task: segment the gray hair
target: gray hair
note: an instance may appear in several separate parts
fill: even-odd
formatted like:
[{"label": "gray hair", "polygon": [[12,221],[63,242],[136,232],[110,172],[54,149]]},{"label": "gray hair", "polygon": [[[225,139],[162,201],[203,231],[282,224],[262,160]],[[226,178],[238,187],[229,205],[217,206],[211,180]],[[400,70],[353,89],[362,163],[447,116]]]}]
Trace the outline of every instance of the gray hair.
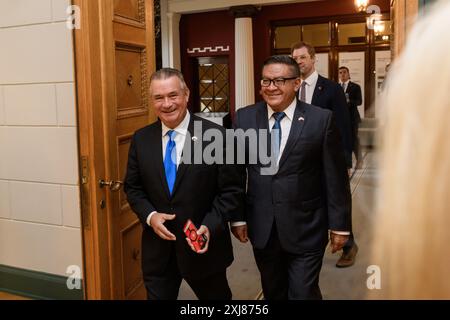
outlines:
[{"label": "gray hair", "polygon": [[151,75],[150,80],[150,84],[155,80],[164,80],[172,77],[176,77],[180,80],[181,88],[182,90],[186,90],[187,86],[182,73],[178,70],[173,68],[163,68],[156,71]]}]

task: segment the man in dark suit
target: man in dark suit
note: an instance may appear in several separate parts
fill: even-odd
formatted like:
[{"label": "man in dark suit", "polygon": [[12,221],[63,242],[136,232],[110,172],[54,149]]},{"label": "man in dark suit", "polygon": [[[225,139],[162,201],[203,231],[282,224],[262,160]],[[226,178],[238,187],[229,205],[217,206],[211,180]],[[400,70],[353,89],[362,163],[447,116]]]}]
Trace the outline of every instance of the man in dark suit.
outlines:
[{"label": "man in dark suit", "polygon": [[[241,242],[246,242],[248,235],[252,243],[256,262],[260,272],[264,297],[268,299],[320,299],[319,278],[324,253],[328,240],[328,230],[331,230],[330,236],[332,252],[339,250],[347,240],[350,228],[351,203],[350,191],[343,150],[331,111],[313,106],[300,101],[295,97],[300,86],[300,73],[297,63],[290,56],[272,56],[265,61],[262,71],[261,93],[265,101],[238,110],[235,116],[235,128],[245,132],[258,131],[259,142],[245,144],[247,177],[246,210],[242,220],[232,224],[232,232]],[[259,149],[255,150],[256,146],[265,146],[267,135],[270,137],[271,163],[275,162],[276,170],[272,172],[268,171]],[[257,161],[251,162],[249,154],[258,154]]]},{"label": "man in dark suit", "polygon": [[362,153],[360,149],[360,145],[359,141],[358,134],[359,123],[361,122],[361,118],[357,107],[362,104],[362,94],[361,87],[357,83],[350,81],[350,73],[348,68],[342,65],[339,69],[339,74],[340,84],[344,91],[350,115],[350,119],[352,138],[353,143],[352,150],[355,155],[356,161],[356,168],[358,169],[362,168]]},{"label": "man in dark suit", "polygon": [[[142,268],[144,281],[149,299],[176,299],[182,279],[186,280],[199,299],[231,299],[232,295],[226,277],[226,269],[233,261],[232,245],[227,222],[229,214],[239,212],[243,199],[242,178],[234,165],[227,165],[221,160],[208,164],[204,163],[203,152],[209,143],[202,142],[203,133],[210,130],[224,134],[224,128],[190,114],[187,110],[189,92],[182,75],[177,69],[163,68],[151,76],[150,95],[158,121],[137,131],[131,140],[125,184],[125,190],[129,204],[143,224],[142,243]],[[206,236],[206,246],[196,253],[191,241],[184,235],[183,228],[189,218],[199,228],[197,234]]]},{"label": "man in dark suit", "polygon": [[[358,105],[362,104],[362,95],[360,85],[350,81],[349,69],[346,67],[340,67],[339,72],[340,84],[345,94],[349,110],[352,138],[353,143],[352,150],[354,152],[357,161],[356,168],[362,168],[362,156],[359,144],[358,131],[359,124],[361,120],[359,112],[357,108]],[[355,262],[356,255],[359,249],[354,239],[353,231],[351,233],[349,239],[344,246],[342,254],[335,266],[339,268],[344,268],[352,266]]]},{"label": "man in dark suit", "polygon": [[337,83],[319,75],[315,69],[316,56],[314,47],[304,42],[300,42],[293,45],[291,51],[291,55],[297,62],[299,66],[302,80],[298,98],[303,101],[310,104],[333,111],[342,141],[345,152],[347,167],[351,173],[352,163],[352,144],[350,118],[345,96],[341,88]]}]

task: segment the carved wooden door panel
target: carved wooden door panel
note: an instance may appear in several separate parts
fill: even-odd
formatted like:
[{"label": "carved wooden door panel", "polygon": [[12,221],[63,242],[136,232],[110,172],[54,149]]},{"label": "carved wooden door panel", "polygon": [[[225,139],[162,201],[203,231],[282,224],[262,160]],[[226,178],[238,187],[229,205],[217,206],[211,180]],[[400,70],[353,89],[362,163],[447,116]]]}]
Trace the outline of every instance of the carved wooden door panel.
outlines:
[{"label": "carved wooden door panel", "polygon": [[81,29],[75,31],[77,72],[77,82],[80,131],[80,156],[85,159],[89,179],[82,177],[82,199],[85,270],[85,290],[87,299],[146,299],[141,272],[141,225],[136,215],[131,211],[122,188],[118,189],[125,176],[129,145],[133,132],[156,119],[149,106],[148,86],[149,78],[155,67],[154,49],[153,0],[75,0],[75,4],[81,7]]},{"label": "carved wooden door panel", "polygon": [[[154,45],[152,12],[153,8],[153,1],[137,0],[115,0],[105,5],[106,12],[112,12],[112,49],[108,68],[111,72],[110,97],[112,107],[109,111],[109,161],[110,167],[109,171],[111,179],[123,180],[125,174],[130,140],[133,132],[149,123],[149,112],[148,79],[154,67],[152,50]],[[109,195],[111,239],[110,254],[112,266],[112,289],[116,298],[125,299],[145,299],[146,295],[142,280],[141,269],[141,238],[142,228],[137,216],[131,211],[122,188],[119,192],[111,191]]]}]

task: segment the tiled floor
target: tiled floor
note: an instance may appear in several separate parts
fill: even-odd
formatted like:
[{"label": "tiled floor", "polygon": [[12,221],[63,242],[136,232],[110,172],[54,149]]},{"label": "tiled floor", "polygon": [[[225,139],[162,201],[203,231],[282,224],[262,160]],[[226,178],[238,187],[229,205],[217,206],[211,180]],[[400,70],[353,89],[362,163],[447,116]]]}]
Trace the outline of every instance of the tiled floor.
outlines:
[{"label": "tiled floor", "polygon": [[[324,258],[320,281],[320,285],[324,299],[364,299],[368,293],[366,283],[368,276],[366,272],[367,268],[371,264],[369,260],[370,255],[369,246],[371,237],[370,232],[373,221],[374,192],[376,185],[376,169],[374,153],[366,154],[363,168],[356,171],[351,180],[351,186],[353,202],[353,229],[359,249],[355,265],[349,268],[341,269],[334,267],[340,253],[332,255],[328,248]],[[251,300],[261,297],[260,277],[254,259],[250,243],[242,244],[233,237],[235,261],[228,270],[228,277],[234,300]],[[194,300],[197,298],[189,287],[183,280],[178,299]],[[0,291],[0,300],[27,300],[25,298],[6,293]]]},{"label": "tiled floor", "polygon": [[[363,168],[355,172],[351,180],[351,187],[353,203],[353,228],[356,242],[359,248],[355,265],[349,268],[339,269],[334,266],[340,255],[340,251],[332,255],[328,247],[325,255],[320,280],[320,285],[324,299],[364,299],[368,291],[366,284],[368,276],[366,272],[367,268],[370,264],[369,257],[370,231],[372,224],[374,197],[376,182],[376,172],[375,157],[373,152],[368,152],[365,156]],[[255,263],[250,245],[243,245],[233,238],[233,243],[235,254],[235,261],[228,270],[229,283],[233,293],[233,299],[254,299],[261,296],[261,290],[259,274]],[[197,299],[187,284],[183,282],[179,295],[179,299]]]}]

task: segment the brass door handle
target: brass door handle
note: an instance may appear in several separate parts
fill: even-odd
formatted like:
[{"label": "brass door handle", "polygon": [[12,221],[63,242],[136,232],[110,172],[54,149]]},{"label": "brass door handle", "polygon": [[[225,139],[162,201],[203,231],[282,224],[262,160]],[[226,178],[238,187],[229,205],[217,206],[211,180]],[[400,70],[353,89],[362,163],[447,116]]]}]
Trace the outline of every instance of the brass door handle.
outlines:
[{"label": "brass door handle", "polygon": [[110,181],[100,180],[99,183],[100,188],[107,187],[112,191],[118,191],[122,187],[123,183],[122,181]]}]

